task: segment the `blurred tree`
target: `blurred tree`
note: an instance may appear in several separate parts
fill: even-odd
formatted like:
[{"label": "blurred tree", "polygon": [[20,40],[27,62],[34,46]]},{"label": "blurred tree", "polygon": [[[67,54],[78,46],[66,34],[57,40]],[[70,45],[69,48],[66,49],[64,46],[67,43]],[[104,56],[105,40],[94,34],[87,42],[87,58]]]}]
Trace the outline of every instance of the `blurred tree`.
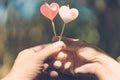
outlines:
[{"label": "blurred tree", "polygon": [[100,37],[100,43],[99,43],[101,48],[102,48],[109,53],[112,57],[117,58],[115,57],[119,56],[120,50],[119,51],[120,45],[120,34],[119,36],[120,32],[119,34],[120,30],[119,32],[120,28],[120,14],[119,16],[120,12],[120,7],[118,3],[118,0],[105,0],[106,5],[106,9],[105,10],[98,13],[99,17],[98,15],[99,23],[99,28],[98,28],[100,35],[101,39]]},{"label": "blurred tree", "polygon": [[[76,8],[78,9],[80,14],[78,18],[74,21],[66,25],[64,36],[68,37],[77,38],[81,39],[93,44],[97,45],[97,44],[103,49],[109,53],[112,57],[116,57],[120,55],[119,53],[120,51],[120,30],[120,15],[119,17],[120,11],[120,0],[71,0],[23,0],[0,0],[0,45],[0,51],[1,49],[0,56],[0,65],[9,66],[4,64],[12,64],[19,51],[29,47],[43,43],[45,43],[50,42],[52,37],[53,37],[53,34],[50,21],[46,18],[40,14],[39,9],[40,5],[45,3],[44,2],[52,3],[50,2],[56,2],[60,4],[60,6],[63,5],[68,5],[69,3],[70,8]],[[61,29],[63,22],[58,14],[54,21],[55,23],[56,28],[58,35],[61,31]],[[78,78],[74,77],[74,79],[78,80]],[[8,66],[7,69],[5,66],[4,70],[7,70]],[[80,78],[84,80],[86,79],[82,78]],[[4,55],[2,54],[7,53]]]}]

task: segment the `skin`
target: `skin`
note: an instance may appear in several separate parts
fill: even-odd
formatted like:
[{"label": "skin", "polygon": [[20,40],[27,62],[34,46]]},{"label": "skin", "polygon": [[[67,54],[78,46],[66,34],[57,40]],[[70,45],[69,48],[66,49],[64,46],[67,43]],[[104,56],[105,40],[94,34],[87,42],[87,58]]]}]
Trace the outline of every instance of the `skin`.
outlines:
[{"label": "skin", "polygon": [[49,57],[56,54],[57,53],[62,50],[63,47],[65,46],[63,42],[59,41],[54,43],[43,45],[37,46],[32,48],[26,49],[20,52],[17,57],[13,66],[11,70],[6,77],[5,77],[1,80],[34,80],[37,76],[38,74],[42,73],[43,69],[44,71],[48,66],[49,65],[43,62]]},{"label": "skin", "polygon": [[[120,64],[112,58],[109,56],[102,50],[98,48],[83,41],[77,41],[72,39],[66,38],[63,37],[63,41],[66,45],[66,46],[63,51],[59,52],[57,56],[56,55],[56,60],[54,64],[54,67],[61,70],[63,73],[75,75],[76,74],[81,74],[79,73],[86,74],[91,74],[95,75],[98,79],[99,80],[120,80],[120,75],[119,77],[120,71]],[[54,40],[57,40],[55,37]],[[59,62],[59,64],[56,63]]]},{"label": "skin", "polygon": [[[50,64],[46,64],[45,61],[45,60],[51,56],[53,59],[54,57],[53,67],[57,69],[61,70],[61,72],[65,74],[76,75],[76,74],[79,75],[80,73],[85,74],[94,74],[98,79],[99,80],[120,80],[120,75],[119,77],[120,71],[120,64],[118,63],[112,58],[105,54],[105,52],[100,49],[93,46],[83,41],[79,41],[75,39],[65,38],[63,36],[62,41],[58,41],[58,37],[57,38],[53,38],[53,43],[52,43],[31,48],[21,51],[16,59],[14,64],[11,70],[6,77],[3,78],[3,80],[34,80],[38,74],[42,73],[44,71],[48,68]],[[51,71],[51,76],[58,76],[58,73],[55,71]],[[58,42],[54,42],[55,41],[57,41]]]}]

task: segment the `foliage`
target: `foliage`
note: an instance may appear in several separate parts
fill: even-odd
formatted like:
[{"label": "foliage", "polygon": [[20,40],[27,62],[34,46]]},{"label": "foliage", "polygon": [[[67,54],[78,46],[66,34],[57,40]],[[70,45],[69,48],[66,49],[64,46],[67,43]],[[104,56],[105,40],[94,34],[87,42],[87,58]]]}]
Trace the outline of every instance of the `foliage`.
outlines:
[{"label": "foliage", "polygon": [[[70,5],[70,7],[74,7],[78,9],[80,14],[80,15],[76,20],[71,23],[67,24],[65,29],[64,36],[81,39],[93,44],[97,45],[103,49],[107,52],[114,58],[115,58],[120,55],[120,49],[119,51],[120,45],[120,22],[120,15],[119,17],[120,12],[119,5],[120,5],[119,0],[1,0],[0,3],[0,53],[0,73],[4,73],[0,75],[0,77],[6,74],[13,63],[14,60],[18,53],[22,50],[26,48],[28,48],[32,46],[41,44],[42,43],[46,43],[50,42],[53,35],[50,21],[45,18],[41,15],[39,11],[39,7],[45,2],[51,3],[53,1],[58,3],[61,5]],[[59,14],[55,19],[55,24],[57,32],[58,33],[60,33],[62,24],[63,23],[61,19],[59,18]]]}]

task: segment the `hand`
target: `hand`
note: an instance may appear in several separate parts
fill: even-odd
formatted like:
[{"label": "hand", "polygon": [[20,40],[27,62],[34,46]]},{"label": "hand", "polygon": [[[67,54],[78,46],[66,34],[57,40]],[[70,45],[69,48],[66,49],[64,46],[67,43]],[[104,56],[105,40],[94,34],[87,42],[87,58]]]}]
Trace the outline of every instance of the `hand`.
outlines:
[{"label": "hand", "polygon": [[34,47],[27,49],[24,50],[20,52],[16,59],[14,64],[11,70],[8,75],[4,78],[2,79],[5,80],[34,80],[37,75],[42,72],[43,69],[48,66],[48,65],[43,62],[50,56],[54,55],[60,51],[61,51],[64,46],[64,43],[60,41],[50,44],[42,45]]},{"label": "hand", "polygon": [[[96,75],[99,80],[120,80],[120,75],[119,77],[120,71],[120,64],[118,63],[112,58],[106,54],[105,53],[105,52],[100,49],[96,47],[92,46],[89,44],[83,41],[77,41],[74,39],[64,38],[63,36],[62,41],[66,44],[66,48],[63,51],[59,52],[56,56],[56,61],[54,63],[54,67],[58,69],[61,69],[63,73],[71,74],[71,73],[75,75],[76,74],[82,73],[85,74],[92,74]],[[56,41],[59,38],[56,38],[52,39]]]}]

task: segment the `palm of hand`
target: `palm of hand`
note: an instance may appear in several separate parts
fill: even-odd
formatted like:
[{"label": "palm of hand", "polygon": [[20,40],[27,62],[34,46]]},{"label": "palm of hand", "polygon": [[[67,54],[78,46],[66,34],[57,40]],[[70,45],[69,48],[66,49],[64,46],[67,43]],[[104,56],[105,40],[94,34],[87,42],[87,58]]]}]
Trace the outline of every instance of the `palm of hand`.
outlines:
[{"label": "palm of hand", "polygon": [[[58,65],[58,68],[61,69],[62,72],[69,74],[74,74],[74,71],[75,69],[80,67],[85,64],[89,62],[90,61],[87,61],[84,57],[79,54],[82,53],[88,53],[90,49],[88,48],[92,48],[91,47],[99,51],[101,51],[97,48],[92,46],[84,41],[79,41],[75,39],[67,38],[63,37],[62,40],[66,45],[66,48],[65,49],[59,53],[58,54],[56,60],[60,61],[58,62],[60,63],[56,63],[55,66]],[[59,38],[60,37],[56,37],[52,39],[54,40],[52,41],[57,41]],[[89,56],[91,57],[94,55],[90,56],[92,55]],[[62,52],[62,54],[60,53]]]}]

